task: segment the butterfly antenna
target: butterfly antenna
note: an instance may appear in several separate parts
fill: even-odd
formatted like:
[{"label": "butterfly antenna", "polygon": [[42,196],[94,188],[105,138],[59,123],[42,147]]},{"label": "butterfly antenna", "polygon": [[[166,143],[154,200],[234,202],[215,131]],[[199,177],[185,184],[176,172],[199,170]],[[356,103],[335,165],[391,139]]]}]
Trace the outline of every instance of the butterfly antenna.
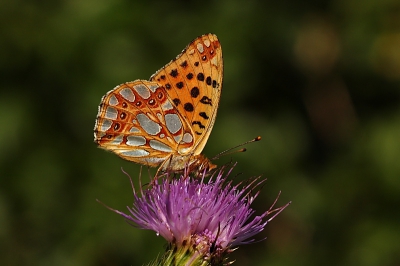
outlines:
[{"label": "butterfly antenna", "polygon": [[211,159],[211,160],[215,160],[220,158],[222,155],[226,155],[239,152],[245,152],[246,150],[246,148],[242,148],[238,150],[233,150],[250,143],[262,140],[261,139],[261,136],[257,136],[256,138],[250,140],[236,146],[228,149],[224,151],[221,152]]}]

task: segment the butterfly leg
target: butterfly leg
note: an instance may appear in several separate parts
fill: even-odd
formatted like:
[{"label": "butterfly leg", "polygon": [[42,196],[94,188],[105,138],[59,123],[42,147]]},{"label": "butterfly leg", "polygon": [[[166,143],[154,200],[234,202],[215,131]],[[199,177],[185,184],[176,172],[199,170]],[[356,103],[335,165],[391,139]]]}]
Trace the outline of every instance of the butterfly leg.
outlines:
[{"label": "butterfly leg", "polygon": [[161,174],[161,172],[166,172],[169,168],[170,170],[170,166],[172,161],[172,156],[173,158],[172,154],[168,156],[161,164],[157,170],[156,175],[155,173],[154,179],[157,179]]}]

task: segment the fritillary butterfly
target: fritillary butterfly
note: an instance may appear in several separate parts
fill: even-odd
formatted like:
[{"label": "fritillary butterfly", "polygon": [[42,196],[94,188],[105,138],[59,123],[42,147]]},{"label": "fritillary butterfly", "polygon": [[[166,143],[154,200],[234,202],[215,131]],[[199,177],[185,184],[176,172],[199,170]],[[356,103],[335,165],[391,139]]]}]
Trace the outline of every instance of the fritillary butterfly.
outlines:
[{"label": "fritillary butterfly", "polygon": [[223,68],[222,50],[216,35],[212,34],[205,34],[192,41],[177,57],[151,76],[149,80],[137,80],[119,85],[102,97],[97,116],[94,131],[94,138],[100,147],[113,152],[127,160],[154,167],[160,165],[159,170],[164,171],[168,170],[177,171],[181,170],[188,166],[193,170],[212,169],[217,167],[201,154],[208,139],[215,121],[222,88]]}]

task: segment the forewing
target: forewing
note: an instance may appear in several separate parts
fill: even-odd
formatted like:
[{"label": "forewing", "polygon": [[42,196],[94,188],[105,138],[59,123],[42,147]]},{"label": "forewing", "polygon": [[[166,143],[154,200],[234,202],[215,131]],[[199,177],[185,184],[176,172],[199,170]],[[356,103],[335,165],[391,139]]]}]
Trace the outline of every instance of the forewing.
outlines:
[{"label": "forewing", "polygon": [[221,46],[215,34],[207,34],[199,37],[194,40],[172,61],[151,76],[150,81],[155,81],[165,88],[169,98],[190,129],[190,135],[194,140],[194,144],[192,147],[183,145],[178,147],[179,154],[191,153],[197,155],[201,153],[208,139],[215,121],[221,93],[223,74],[223,62]]}]

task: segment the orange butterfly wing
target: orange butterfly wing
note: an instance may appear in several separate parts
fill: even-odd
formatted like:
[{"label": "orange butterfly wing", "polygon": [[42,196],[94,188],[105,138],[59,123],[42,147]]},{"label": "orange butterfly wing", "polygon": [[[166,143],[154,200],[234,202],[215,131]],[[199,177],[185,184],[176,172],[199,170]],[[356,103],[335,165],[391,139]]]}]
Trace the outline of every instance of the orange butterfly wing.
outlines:
[{"label": "orange butterfly wing", "polygon": [[[152,75],[149,81],[155,81],[163,86],[167,89],[168,95],[174,103],[178,111],[184,118],[188,122],[195,140],[195,146],[189,151],[195,155],[200,154],[204,147],[208,139],[215,121],[221,93],[223,74],[223,67],[222,50],[216,35],[212,34],[207,34],[197,38],[188,45],[177,58]],[[183,148],[181,153],[186,153]]]},{"label": "orange butterfly wing", "polygon": [[119,85],[105,95],[101,100],[94,130],[95,140],[100,147],[113,152],[127,160],[151,166],[161,165],[162,170],[170,169],[175,170],[183,169],[187,164],[197,166],[214,167],[209,161],[200,154],[209,136],[216,117],[222,86],[223,64],[221,47],[216,35],[208,34],[199,37],[193,41],[184,49],[180,55],[154,74],[149,81],[137,80]]}]

